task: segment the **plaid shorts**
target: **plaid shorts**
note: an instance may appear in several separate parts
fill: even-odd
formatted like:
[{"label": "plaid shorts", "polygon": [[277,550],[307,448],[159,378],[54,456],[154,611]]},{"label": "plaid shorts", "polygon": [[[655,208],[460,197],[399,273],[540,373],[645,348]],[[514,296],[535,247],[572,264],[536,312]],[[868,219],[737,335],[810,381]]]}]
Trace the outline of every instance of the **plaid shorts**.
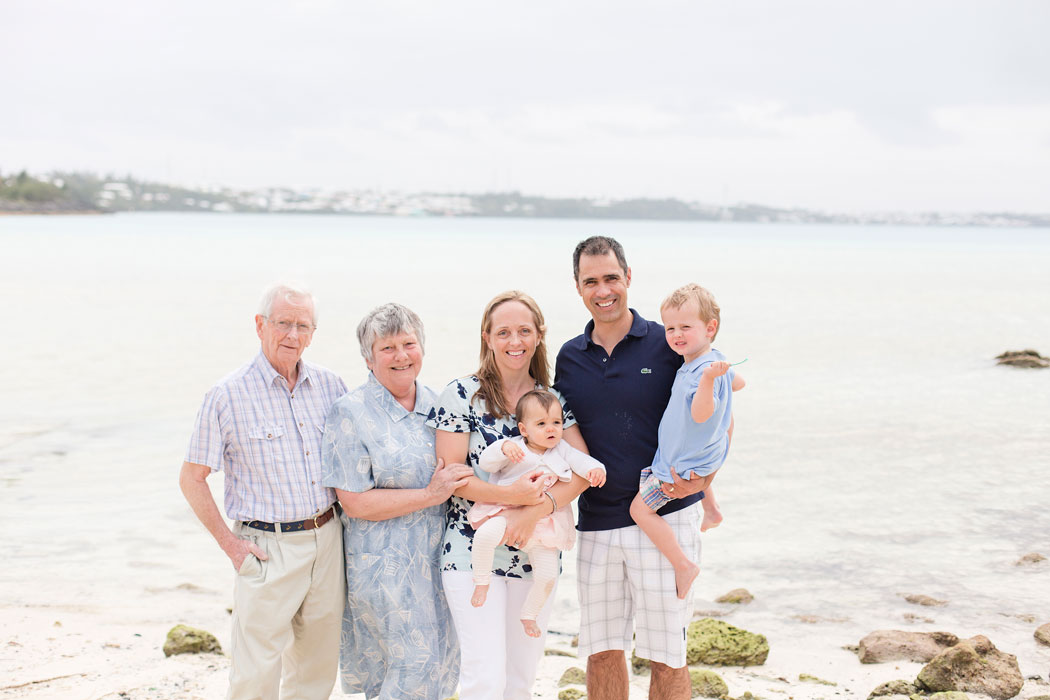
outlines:
[{"label": "plaid shorts", "polygon": [[[609,650],[631,651],[633,636],[635,652],[639,656],[677,669],[686,665],[686,627],[692,615],[692,589],[684,600],[677,598],[673,568],[637,525],[612,530],[579,532],[577,577],[581,612],[579,655],[581,659],[596,653]],[[663,518],[674,530],[682,548],[693,561],[700,563],[700,505],[695,504]]]},{"label": "plaid shorts", "polygon": [[659,478],[654,475],[651,467],[646,467],[640,472],[639,493],[645,504],[650,510],[657,511],[672,500],[660,488],[663,483]]}]

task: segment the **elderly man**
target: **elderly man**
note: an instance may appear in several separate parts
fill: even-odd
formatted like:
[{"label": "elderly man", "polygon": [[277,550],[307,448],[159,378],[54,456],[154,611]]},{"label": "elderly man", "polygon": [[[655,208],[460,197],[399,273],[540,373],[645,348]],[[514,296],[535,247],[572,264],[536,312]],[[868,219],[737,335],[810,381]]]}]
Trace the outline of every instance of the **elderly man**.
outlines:
[{"label": "elderly man", "polygon": [[[607,481],[603,488],[586,490],[579,500],[578,582],[581,612],[579,653],[587,658],[587,691],[591,700],[627,700],[629,687],[625,656],[633,641],[638,655],[651,661],[650,700],[679,700],[691,697],[691,685],[685,662],[685,628],[691,614],[691,593],[685,600],[677,598],[673,568],[632,520],[629,505],[638,491],[640,471],[651,464],[657,448],[658,428],[682,359],[667,344],[662,325],[645,319],[628,307],[627,294],[632,275],[618,241],[599,235],[582,241],[573,252],[575,286],[592,318],[581,335],[564,343],[557,357],[555,385],[572,409],[592,456],[607,466]],[[673,528],[684,551],[694,561],[699,561],[699,487],[677,476],[668,496],[679,498],[658,511]]]},{"label": "elderly man", "polygon": [[[336,517],[334,491],[321,485],[321,440],[328,409],[347,389],[342,380],[329,370],[300,360],[316,329],[314,303],[308,291],[276,284],[265,293],[255,323],[262,350],[250,363],[227,376],[206,393],[180,474],[180,486],[193,511],[223,549],[236,571],[231,641],[230,699],[275,699],[279,697],[309,700],[329,697],[336,677],[345,582],[342,554],[342,530]],[[213,471],[224,471],[224,506],[233,524],[232,532],[221,516],[205,480]]]}]

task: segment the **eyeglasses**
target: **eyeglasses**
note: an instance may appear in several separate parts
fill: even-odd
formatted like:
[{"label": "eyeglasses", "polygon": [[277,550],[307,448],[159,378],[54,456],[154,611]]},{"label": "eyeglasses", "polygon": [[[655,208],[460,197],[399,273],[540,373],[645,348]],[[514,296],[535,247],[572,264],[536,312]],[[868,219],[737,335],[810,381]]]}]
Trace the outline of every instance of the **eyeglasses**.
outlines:
[{"label": "eyeglasses", "polygon": [[280,333],[285,334],[289,333],[293,328],[296,329],[299,335],[306,335],[312,333],[316,328],[316,326],[301,323],[297,324],[290,321],[274,321],[268,317],[264,317],[269,322],[277,328]]}]

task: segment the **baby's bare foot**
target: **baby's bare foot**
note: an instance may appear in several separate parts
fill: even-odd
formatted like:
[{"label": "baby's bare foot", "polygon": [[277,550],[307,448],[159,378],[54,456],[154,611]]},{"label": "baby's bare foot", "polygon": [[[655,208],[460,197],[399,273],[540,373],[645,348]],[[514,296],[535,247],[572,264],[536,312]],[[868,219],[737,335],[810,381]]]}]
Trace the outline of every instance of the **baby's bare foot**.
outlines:
[{"label": "baby's bare foot", "polygon": [[535,620],[523,619],[520,621],[522,622],[525,634],[536,639],[541,636],[541,631]]},{"label": "baby's bare foot", "polygon": [[684,599],[688,593],[693,582],[698,575],[700,570],[697,565],[689,561],[684,564],[675,567],[675,577],[677,597],[680,599]]},{"label": "baby's bare foot", "polygon": [[703,532],[716,527],[720,525],[723,520],[723,517],[720,510],[712,509],[709,511],[705,511],[703,517],[700,529]]},{"label": "baby's bare foot", "polygon": [[479,607],[483,606],[487,599],[488,585],[476,585],[471,598],[471,605],[474,607]]}]

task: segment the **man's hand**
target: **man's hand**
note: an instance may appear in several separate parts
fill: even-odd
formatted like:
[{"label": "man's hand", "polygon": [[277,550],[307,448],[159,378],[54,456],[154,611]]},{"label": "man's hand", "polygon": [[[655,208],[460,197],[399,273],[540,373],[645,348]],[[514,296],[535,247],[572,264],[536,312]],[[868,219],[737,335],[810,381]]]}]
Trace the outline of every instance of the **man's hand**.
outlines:
[{"label": "man's hand", "polygon": [[594,468],[587,472],[587,479],[591,487],[600,487],[604,485],[606,481],[606,470]]},{"label": "man's hand", "polygon": [[234,537],[223,549],[232,562],[235,571],[239,571],[247,555],[251,554],[261,561],[267,560],[268,556],[256,545],[250,541]]},{"label": "man's hand", "polygon": [[700,492],[705,488],[710,480],[708,477],[697,477],[694,473],[690,472],[690,479],[682,479],[678,473],[672,468],[671,472],[674,484],[662,483],[661,488],[665,495],[672,499],[681,498],[685,498]]},{"label": "man's hand", "polygon": [[536,505],[547,501],[544,497],[545,483],[545,471],[541,469],[536,469],[525,474],[507,488],[511,490],[507,502],[514,505],[523,505],[527,506]]},{"label": "man's hand", "polygon": [[703,376],[708,377],[712,379],[726,374],[730,366],[730,363],[723,361],[716,361],[707,365],[703,371]]},{"label": "man's hand", "polygon": [[433,500],[435,504],[444,502],[451,496],[453,492],[466,484],[470,476],[474,475],[473,469],[463,464],[445,464],[443,460],[439,458],[430,482],[424,489],[429,500]]},{"label": "man's hand", "polygon": [[504,439],[501,448],[504,455],[513,463],[520,463],[524,458],[524,451],[517,444],[510,440]]}]

